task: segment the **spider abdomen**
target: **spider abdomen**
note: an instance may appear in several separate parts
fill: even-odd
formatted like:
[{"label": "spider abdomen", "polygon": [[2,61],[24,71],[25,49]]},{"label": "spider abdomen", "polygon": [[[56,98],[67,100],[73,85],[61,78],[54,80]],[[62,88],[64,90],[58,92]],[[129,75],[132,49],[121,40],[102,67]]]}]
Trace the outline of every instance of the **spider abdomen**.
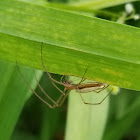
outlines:
[{"label": "spider abdomen", "polygon": [[101,83],[97,83],[93,82],[94,83],[89,83],[78,85],[76,89],[75,88],[76,92],[81,93],[86,93],[98,90],[104,88],[105,85]]}]

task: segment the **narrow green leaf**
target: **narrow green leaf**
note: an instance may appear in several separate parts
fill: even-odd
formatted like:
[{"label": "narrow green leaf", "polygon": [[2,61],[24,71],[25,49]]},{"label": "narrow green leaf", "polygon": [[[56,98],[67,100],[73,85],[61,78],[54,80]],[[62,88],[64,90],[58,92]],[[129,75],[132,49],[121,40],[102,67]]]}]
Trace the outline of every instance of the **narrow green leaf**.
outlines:
[{"label": "narrow green leaf", "polygon": [[139,82],[140,76],[140,52],[139,54],[140,48],[139,46],[140,42],[139,35],[140,37],[140,28],[135,28],[130,26],[122,25],[104,20],[84,16],[47,7],[40,6],[22,2],[17,1],[13,2],[0,1],[0,19],[2,22],[0,25],[0,36],[1,40],[0,45],[0,59],[7,61],[14,62],[18,61],[18,63],[24,65],[35,68],[43,69],[40,58],[41,42],[44,41],[43,50],[43,59],[48,71],[57,73],[62,74],[81,76],[88,66],[88,71],[86,75],[86,78],[106,83],[108,80],[108,83],[122,87],[140,90]]},{"label": "narrow green leaf", "polygon": [[[14,129],[16,123],[23,107],[28,98],[31,96],[31,92],[25,84],[23,80],[20,76],[15,65],[13,65],[6,63],[0,62],[0,75],[1,79],[0,86],[0,133],[1,131],[0,139],[3,140],[9,140]],[[26,69],[22,69],[22,72],[27,76],[25,76],[28,81],[31,85],[33,87],[37,86],[36,85],[35,81],[33,81],[33,77],[34,77],[32,70]],[[41,74],[39,71],[37,74],[38,79],[41,75]]]},{"label": "narrow green leaf", "polygon": [[[67,120],[66,135],[65,140],[70,140],[74,139],[79,140],[93,140],[93,139],[97,140],[101,140],[103,135],[107,119],[108,112],[109,98],[106,99],[102,104],[98,105],[89,105],[84,104],[79,95],[79,93],[75,92],[72,91],[69,96],[70,96],[69,98],[68,115]],[[108,94],[108,90],[105,90],[97,94],[94,92],[83,94],[82,94],[86,102],[94,103],[98,103],[99,102]]]},{"label": "narrow green leaf", "polygon": [[[91,0],[85,1],[87,0],[80,0],[83,2],[78,2],[76,3],[75,1],[75,5],[79,7],[84,7],[94,9],[99,9],[106,8],[119,5],[131,2],[137,1],[139,0]],[[73,4],[74,6],[74,3]]]}]

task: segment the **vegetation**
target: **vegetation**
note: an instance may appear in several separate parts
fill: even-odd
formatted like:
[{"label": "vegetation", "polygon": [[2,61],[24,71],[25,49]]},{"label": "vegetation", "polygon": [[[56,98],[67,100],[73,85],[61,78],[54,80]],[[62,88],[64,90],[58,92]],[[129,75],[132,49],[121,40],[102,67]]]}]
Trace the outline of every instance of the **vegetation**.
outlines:
[{"label": "vegetation", "polygon": [[[98,1],[88,0],[53,0],[49,1],[41,0],[4,0],[0,2],[0,76],[1,80],[0,85],[0,140],[20,140],[24,139],[29,140],[79,140],[108,140],[133,139],[140,140],[139,130],[140,112],[140,95],[138,94],[140,89],[139,83],[140,75],[140,28],[140,2],[135,0],[102,0]],[[87,102],[98,102],[102,100],[109,91],[113,88],[112,95],[104,101],[101,105],[95,106],[85,105],[78,94],[72,90],[67,100],[61,108],[50,109],[37,99],[29,89],[20,75],[16,65],[16,61],[22,73],[29,84],[42,98],[49,102],[42,94],[35,79],[36,76],[44,90],[55,100],[59,97],[60,93],[54,88],[46,74],[43,74],[43,69],[41,61],[41,44],[43,41],[43,57],[44,63],[48,72],[53,73],[52,76],[59,81],[62,75],[74,75],[69,77],[73,82],[77,83],[82,76],[88,67],[85,77],[90,80],[114,85],[98,94],[92,93],[85,94],[84,97]],[[126,2],[134,2],[131,4],[126,4]]]}]

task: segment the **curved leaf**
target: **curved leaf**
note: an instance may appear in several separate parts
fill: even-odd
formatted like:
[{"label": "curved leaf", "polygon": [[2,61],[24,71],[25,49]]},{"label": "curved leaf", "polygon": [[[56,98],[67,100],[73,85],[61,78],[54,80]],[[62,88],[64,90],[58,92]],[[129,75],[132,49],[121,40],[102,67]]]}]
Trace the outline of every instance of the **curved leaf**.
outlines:
[{"label": "curved leaf", "polygon": [[0,59],[6,61],[14,62],[18,61],[18,63],[27,66],[40,69],[43,69],[40,58],[41,42],[44,42],[43,51],[43,59],[48,71],[61,74],[73,75],[77,76],[81,76],[88,66],[88,70],[86,74],[86,78],[101,82],[107,83],[115,85],[122,87],[140,90],[139,82],[140,76],[140,52],[139,54],[140,48],[139,46],[140,42],[139,35],[140,37],[140,29],[96,18],[87,17],[82,15],[59,10],[53,8],[40,6],[27,3],[23,2],[14,1],[10,2],[0,1],[0,20],[2,21],[0,25],[0,36],[1,40],[0,45]]}]

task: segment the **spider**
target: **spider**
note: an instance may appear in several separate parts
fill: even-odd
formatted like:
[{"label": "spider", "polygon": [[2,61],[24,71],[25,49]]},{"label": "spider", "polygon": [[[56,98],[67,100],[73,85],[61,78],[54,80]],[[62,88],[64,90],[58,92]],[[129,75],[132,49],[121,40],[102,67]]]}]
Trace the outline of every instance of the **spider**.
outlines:
[{"label": "spider", "polygon": [[[112,91],[113,89],[99,102],[97,103],[89,103],[85,102],[82,96],[83,93],[86,93],[94,91],[94,92],[98,93],[100,92],[109,86],[108,84],[106,85],[103,83],[95,82],[81,83],[85,80],[84,77],[87,71],[87,68],[85,71],[83,76],[78,84],[73,84],[72,81],[70,81],[66,80],[66,76],[64,75],[61,77],[60,82],[52,78],[51,74],[48,72],[44,64],[42,54],[42,49],[43,43],[42,41],[41,48],[41,62],[43,67],[45,71],[48,75],[53,85],[61,94],[57,100],[58,101],[54,101],[43,89],[39,83],[35,75],[35,79],[36,79],[38,85],[41,90],[45,95],[53,104],[54,105],[52,105],[43,99],[33,90],[25,79],[20,70],[18,66],[16,61],[16,65],[21,76],[31,91],[43,102],[49,107],[51,108],[60,107],[64,102],[66,98],[71,90],[75,90],[79,94],[81,98],[85,105],[86,104],[93,105],[97,105],[101,104]],[[56,84],[58,84],[64,86],[64,91],[60,90]],[[65,77],[65,80],[62,79]]]}]

